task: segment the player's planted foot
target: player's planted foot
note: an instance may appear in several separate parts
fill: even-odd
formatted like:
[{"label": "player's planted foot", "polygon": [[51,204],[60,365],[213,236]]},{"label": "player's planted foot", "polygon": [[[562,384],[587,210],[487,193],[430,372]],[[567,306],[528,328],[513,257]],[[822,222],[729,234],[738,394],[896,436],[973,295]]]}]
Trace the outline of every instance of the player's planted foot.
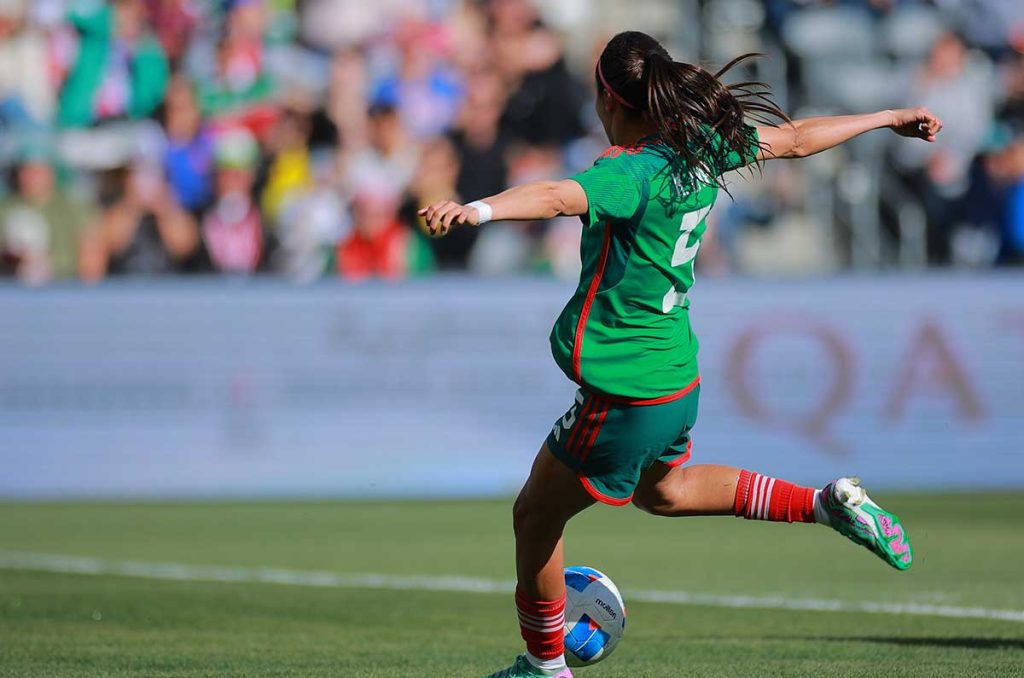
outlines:
[{"label": "player's planted foot", "polygon": [[548,672],[534,666],[528,659],[525,654],[517,657],[513,665],[506,669],[491,674],[486,678],[529,678],[538,677],[561,678],[573,678],[571,671],[566,667],[556,669],[552,672]]},{"label": "player's planted foot", "polygon": [[894,568],[901,570],[908,570],[914,560],[909,538],[897,516],[881,508],[870,499],[857,477],[842,477],[826,485],[820,495],[821,506],[827,513],[831,526],[852,541],[869,549]]}]

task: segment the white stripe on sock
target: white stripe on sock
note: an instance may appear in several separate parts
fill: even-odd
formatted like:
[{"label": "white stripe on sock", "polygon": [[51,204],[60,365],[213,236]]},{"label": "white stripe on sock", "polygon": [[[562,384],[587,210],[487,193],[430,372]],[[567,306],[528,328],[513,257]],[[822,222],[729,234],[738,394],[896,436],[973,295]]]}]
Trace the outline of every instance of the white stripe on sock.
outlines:
[{"label": "white stripe on sock", "polygon": [[764,501],[764,491],[767,486],[768,478],[758,473],[756,490],[757,496],[754,511],[751,512],[751,517],[755,519],[759,517]]},{"label": "white stripe on sock", "polygon": [[763,480],[761,490],[761,498],[759,504],[759,516],[760,518],[760,513],[766,510],[769,503],[769,497],[767,493],[769,483],[771,478],[767,476],[763,476]]},{"label": "white stripe on sock", "polygon": [[754,474],[750,485],[750,489],[748,497],[745,515],[748,518],[752,517],[757,503],[758,483],[760,478],[760,474]]},{"label": "white stripe on sock", "polygon": [[776,480],[775,478],[771,478],[768,482],[762,509],[762,514],[761,519],[766,520],[768,519],[771,501],[772,490]]},{"label": "white stripe on sock", "polygon": [[521,609],[517,609],[519,617],[535,623],[544,623],[553,622],[560,619],[564,619],[564,612],[557,615],[543,616],[532,615],[522,611]]},{"label": "white stripe on sock", "polygon": [[531,615],[520,610],[517,610],[520,617],[537,623],[542,623],[552,621],[559,619],[564,619],[564,613],[560,613],[555,615],[541,616]]},{"label": "white stripe on sock", "polygon": [[564,625],[564,620],[545,626],[536,625],[520,620],[520,626],[526,629],[542,633],[551,633],[563,629]]}]

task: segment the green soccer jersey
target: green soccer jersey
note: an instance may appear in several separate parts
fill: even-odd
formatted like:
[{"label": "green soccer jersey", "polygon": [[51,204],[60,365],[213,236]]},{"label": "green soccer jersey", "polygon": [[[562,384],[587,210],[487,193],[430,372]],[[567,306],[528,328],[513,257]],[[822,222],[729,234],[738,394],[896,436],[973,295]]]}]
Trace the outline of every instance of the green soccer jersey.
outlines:
[{"label": "green soccer jersey", "polygon": [[[589,203],[588,214],[580,216],[584,224],[581,246],[582,271],[579,286],[554,325],[550,338],[555,361],[570,378],[591,391],[636,402],[668,400],[698,379],[697,355],[698,343],[690,325],[688,292],[694,282],[694,261],[706,228],[705,222],[719,191],[714,182],[695,179],[672,150],[653,136],[629,147],[612,146],[589,169],[572,177],[585,191]],[[749,148],[746,157],[731,153],[721,172],[736,169],[754,161],[758,149],[756,131],[748,127]]]}]

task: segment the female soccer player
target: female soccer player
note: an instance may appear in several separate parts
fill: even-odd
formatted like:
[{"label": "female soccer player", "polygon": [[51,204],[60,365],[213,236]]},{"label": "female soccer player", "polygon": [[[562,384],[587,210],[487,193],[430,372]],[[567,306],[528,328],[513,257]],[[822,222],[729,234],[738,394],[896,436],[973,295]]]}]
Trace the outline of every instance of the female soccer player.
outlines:
[{"label": "female soccer player", "polygon": [[[725,86],[718,75],[673,59],[655,39],[640,32],[623,32],[609,42],[596,64],[597,111],[612,146],[587,170],[565,181],[531,182],[467,205],[442,201],[421,210],[431,234],[442,237],[454,225],[479,225],[491,220],[536,220],[579,215],[583,223],[581,254],[583,266],[579,286],[555,324],[550,338],[556,364],[580,387],[569,410],[553,426],[513,507],[518,587],[515,596],[526,653],[489,678],[540,676],[572,677],[564,661],[563,527],[570,518],[598,501],[616,506],[632,503],[651,514],[665,516],[737,515],[748,519],[825,524],[873,552],[894,568],[905,571],[913,562],[909,541],[897,517],[870,501],[856,478],[838,478],[819,491],[746,470],[718,465],[682,466],[689,458],[699,394],[697,342],[690,328],[687,294],[694,281],[694,261],[725,172],[769,159],[807,157],[874,129],[889,128],[899,135],[934,141],[943,123],[925,108],[791,121],[751,85]],[[749,127],[746,118],[766,124]]]}]

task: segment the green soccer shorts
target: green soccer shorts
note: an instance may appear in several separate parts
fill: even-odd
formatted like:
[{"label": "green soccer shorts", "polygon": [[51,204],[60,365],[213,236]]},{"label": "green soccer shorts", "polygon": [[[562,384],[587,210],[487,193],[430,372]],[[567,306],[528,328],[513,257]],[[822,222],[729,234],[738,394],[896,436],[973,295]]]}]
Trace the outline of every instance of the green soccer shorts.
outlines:
[{"label": "green soccer shorts", "polygon": [[577,474],[585,490],[598,501],[615,506],[629,504],[643,472],[656,462],[678,467],[689,459],[691,450],[691,431],[696,422],[700,387],[699,378],[669,401],[651,404],[634,404],[594,394],[582,389],[577,391],[573,405],[555,424],[546,442],[553,455]]}]

